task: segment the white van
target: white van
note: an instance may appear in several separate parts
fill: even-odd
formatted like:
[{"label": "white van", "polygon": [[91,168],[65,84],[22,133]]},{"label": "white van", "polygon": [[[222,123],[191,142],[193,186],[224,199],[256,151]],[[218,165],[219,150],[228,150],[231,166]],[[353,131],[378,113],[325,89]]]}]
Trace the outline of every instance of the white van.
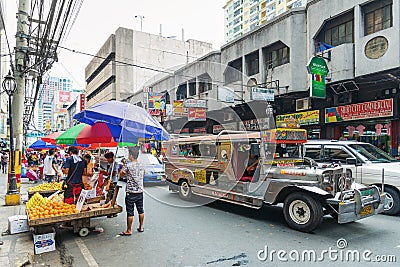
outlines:
[{"label": "white van", "polygon": [[382,183],[382,176],[384,176],[384,188],[387,198],[384,214],[393,215],[400,213],[400,161],[398,161],[380,149],[368,143],[353,141],[321,140],[309,140],[305,145],[305,156],[315,160],[321,166],[335,163],[339,163],[346,168],[347,175],[351,175],[357,182],[367,185],[376,185],[381,187]]}]

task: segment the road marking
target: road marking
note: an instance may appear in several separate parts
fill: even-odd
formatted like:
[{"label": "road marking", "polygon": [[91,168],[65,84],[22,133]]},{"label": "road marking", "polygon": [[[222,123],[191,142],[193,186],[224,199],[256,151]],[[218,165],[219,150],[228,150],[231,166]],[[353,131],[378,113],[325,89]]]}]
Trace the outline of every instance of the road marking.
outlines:
[{"label": "road marking", "polygon": [[168,187],[162,186],[156,186],[156,188],[162,189],[166,191],[169,191]]},{"label": "road marking", "polygon": [[80,250],[86,261],[90,267],[97,267],[99,266],[92,255],[87,247],[81,239],[75,239],[75,241],[77,244]]}]

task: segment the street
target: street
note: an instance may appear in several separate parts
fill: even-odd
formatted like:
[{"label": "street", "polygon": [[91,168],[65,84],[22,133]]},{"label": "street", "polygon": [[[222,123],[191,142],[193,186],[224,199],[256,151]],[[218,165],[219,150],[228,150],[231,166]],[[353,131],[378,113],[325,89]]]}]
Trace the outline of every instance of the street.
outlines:
[{"label": "street", "polygon": [[[62,230],[57,234],[56,239],[64,261],[75,266],[272,266],[306,266],[311,261],[316,261],[322,266],[338,266],[349,263],[354,266],[397,266],[394,257],[400,262],[400,234],[398,228],[400,218],[380,215],[353,223],[339,225],[329,216],[325,216],[322,225],[312,234],[301,233],[288,228],[283,218],[281,206],[264,207],[259,211],[218,201],[202,206],[208,199],[196,197],[190,202],[180,200],[178,194],[169,192],[167,186],[146,186],[144,234],[134,231],[133,236],[118,236],[119,232],[125,230],[126,213],[122,212],[115,218],[101,218],[92,220],[92,225],[102,227],[103,233],[93,233],[82,239],[68,230]],[[124,191],[121,190],[117,202],[124,207]],[[386,263],[374,263],[377,255]],[[132,229],[137,229],[137,216]],[[358,262],[356,253],[361,258]]]}]

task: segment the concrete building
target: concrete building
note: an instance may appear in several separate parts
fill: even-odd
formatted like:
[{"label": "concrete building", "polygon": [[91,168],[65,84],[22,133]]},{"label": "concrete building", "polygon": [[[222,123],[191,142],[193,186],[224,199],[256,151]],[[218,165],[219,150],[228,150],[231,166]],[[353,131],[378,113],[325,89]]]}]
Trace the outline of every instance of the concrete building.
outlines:
[{"label": "concrete building", "polygon": [[[299,119],[302,126],[308,130],[309,138],[321,138],[336,139],[343,138],[360,140],[384,147],[390,154],[397,155],[399,147],[400,57],[399,27],[400,23],[400,0],[315,0],[308,2],[304,8],[293,8],[277,16],[265,24],[222,46],[220,51],[214,52],[214,56],[205,57],[183,67],[170,76],[154,82],[148,87],[153,94],[168,91],[170,105],[174,105],[177,100],[189,100],[189,106],[205,104],[200,100],[206,96],[200,91],[201,75],[212,73],[206,80],[212,90],[207,90],[208,99],[205,105],[207,117],[200,120],[191,120],[188,112],[180,117],[168,112],[159,116],[171,133],[177,132],[196,133],[195,129],[203,127],[207,133],[216,133],[219,128],[258,130],[261,122],[266,116],[268,104],[272,107],[276,122],[292,117]],[[317,59],[327,65],[328,74],[309,74],[306,67],[310,64],[311,59]],[[314,81],[322,82],[326,91],[326,96],[316,97],[313,94]],[[221,98],[221,89],[227,89],[232,93],[230,97]],[[272,97],[260,99],[258,95],[262,92],[270,93],[273,89]],[[210,63],[217,65],[220,57],[219,69],[209,70]],[[147,100],[138,94],[133,103]],[[185,119],[185,123],[175,123]]]},{"label": "concrete building", "polygon": [[194,40],[183,41],[124,28],[118,28],[115,33],[110,36],[102,46],[93,59],[85,69],[87,105],[89,107],[108,100],[121,100],[130,96],[141,88],[146,82],[157,74],[162,73],[167,74],[172,72],[168,69],[186,64],[207,53],[212,50],[212,44]]},{"label": "concrete building", "polygon": [[286,11],[292,8],[303,7],[305,6],[306,0],[229,0],[223,8],[225,15],[225,41],[229,42],[237,38],[263,24]]},{"label": "concrete building", "polygon": [[40,131],[53,131],[64,130],[70,126],[66,122],[66,109],[70,104],[82,91],[74,89],[72,80],[65,77],[48,77],[41,86],[39,90],[37,105],[37,111],[36,115],[37,119],[37,129]]}]

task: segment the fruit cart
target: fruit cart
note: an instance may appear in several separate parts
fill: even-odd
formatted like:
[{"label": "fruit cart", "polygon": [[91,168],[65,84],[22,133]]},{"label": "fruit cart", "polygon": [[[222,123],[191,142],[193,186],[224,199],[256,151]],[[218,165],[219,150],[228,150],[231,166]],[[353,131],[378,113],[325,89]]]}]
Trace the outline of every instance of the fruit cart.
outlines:
[{"label": "fruit cart", "polygon": [[115,203],[116,201],[119,190],[120,187],[117,187],[114,194],[112,200],[108,204],[100,205],[100,198],[92,199],[88,199],[81,212],[71,214],[61,215],[43,218],[38,218],[32,219],[27,212],[28,218],[28,224],[32,233],[37,234],[41,234],[47,232],[53,232],[56,226],[60,224],[70,224],[73,229],[74,233],[78,233],[82,237],[87,236],[90,232],[90,222],[91,218],[106,216],[111,217],[116,215],[122,212],[123,208]]},{"label": "fruit cart", "polygon": [[58,191],[62,191],[62,183],[54,182],[52,183],[45,183],[37,185],[33,187],[28,188],[28,200],[37,192],[41,194],[43,197],[47,197]]}]

